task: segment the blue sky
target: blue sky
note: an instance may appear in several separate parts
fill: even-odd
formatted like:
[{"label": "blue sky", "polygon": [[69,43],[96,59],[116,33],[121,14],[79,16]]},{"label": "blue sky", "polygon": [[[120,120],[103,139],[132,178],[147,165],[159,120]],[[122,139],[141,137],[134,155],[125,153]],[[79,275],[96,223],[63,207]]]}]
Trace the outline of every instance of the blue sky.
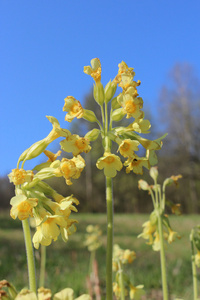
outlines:
[{"label": "blue sky", "polygon": [[[134,67],[136,74],[135,80],[141,79],[142,84],[139,88],[139,94],[147,104],[155,110],[160,89],[166,83],[168,73],[176,62],[187,62],[194,66],[199,77],[200,71],[200,43],[199,39],[200,21],[199,15],[200,7],[200,1],[170,0],[166,1],[104,0],[99,1],[87,0],[83,1],[51,0],[0,0],[0,114],[0,121],[1,161],[0,176],[4,176],[14,168],[21,153],[33,143],[45,137],[51,129],[51,125],[45,116],[52,115],[58,119],[62,127],[69,126],[64,120],[65,114],[62,110],[65,96],[72,95],[81,102],[90,89],[93,83],[91,78],[83,72],[83,66],[89,65],[92,58],[99,57],[102,64],[102,80],[103,84],[114,78],[118,70],[118,63],[124,60],[130,67]],[[26,168],[33,167],[30,163]]]}]

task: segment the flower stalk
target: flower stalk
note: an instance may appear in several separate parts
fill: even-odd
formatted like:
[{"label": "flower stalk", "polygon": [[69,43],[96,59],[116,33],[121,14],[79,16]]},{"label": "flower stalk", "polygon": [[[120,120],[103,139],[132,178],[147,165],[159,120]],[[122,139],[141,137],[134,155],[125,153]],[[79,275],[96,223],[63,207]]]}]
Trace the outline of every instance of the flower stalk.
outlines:
[{"label": "flower stalk", "polygon": [[194,230],[193,228],[190,235],[191,251],[191,256],[192,270],[193,286],[193,294],[194,300],[198,300],[198,289],[197,272],[197,267],[195,261],[195,253],[194,236]]},{"label": "flower stalk", "polygon": [[41,246],[41,255],[40,270],[40,274],[39,285],[40,287],[44,287],[45,285],[45,277],[46,261],[46,246],[42,245]]},{"label": "flower stalk", "polygon": [[113,245],[113,201],[112,182],[112,178],[108,177],[106,177],[106,193],[107,213],[107,240],[106,259],[106,290],[107,300],[111,300],[113,299],[113,295],[112,288],[113,290],[112,281],[112,276],[113,278],[112,271],[112,265]]},{"label": "flower stalk", "polygon": [[26,250],[27,260],[28,271],[29,279],[29,290],[36,293],[36,279],[35,264],[33,247],[31,237],[31,233],[29,224],[28,219],[26,219],[22,221],[24,236]]},{"label": "flower stalk", "polygon": [[163,230],[162,219],[160,213],[158,213],[158,229],[160,241],[160,254],[161,270],[162,282],[163,296],[163,300],[168,300],[168,287],[167,283],[166,266],[166,261],[165,257],[164,242]]}]

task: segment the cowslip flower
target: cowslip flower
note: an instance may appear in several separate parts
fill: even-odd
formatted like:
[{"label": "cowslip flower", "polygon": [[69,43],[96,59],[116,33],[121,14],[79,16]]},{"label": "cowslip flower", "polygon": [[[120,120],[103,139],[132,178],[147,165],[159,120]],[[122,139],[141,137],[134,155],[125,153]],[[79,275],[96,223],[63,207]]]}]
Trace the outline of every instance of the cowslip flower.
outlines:
[{"label": "cowslip flower", "polygon": [[141,237],[145,239],[150,240],[146,243],[149,244],[151,245],[153,242],[153,235],[156,230],[156,225],[151,223],[152,222],[148,221],[146,222],[141,226],[143,227],[143,231],[138,237],[138,238]]},{"label": "cowslip flower", "polygon": [[87,246],[89,251],[94,251],[98,249],[101,245],[102,244],[100,240],[101,234],[102,236],[102,231],[100,230],[98,225],[94,226],[92,225],[88,225],[86,228],[87,233],[85,242],[84,243],[85,246]]},{"label": "cowslip flower", "polygon": [[119,157],[117,155],[106,152],[103,157],[99,158],[96,164],[97,168],[101,170],[104,169],[104,175],[108,177],[115,177],[117,173],[117,171],[119,171],[121,170],[123,166],[121,161]]},{"label": "cowslip flower", "polygon": [[13,182],[15,186],[16,185],[19,185],[24,183],[27,182],[29,183],[30,182],[33,180],[34,175],[33,171],[29,170],[30,171],[26,171],[23,169],[15,168],[17,169],[13,169],[11,173],[8,176],[10,180],[10,182]]},{"label": "cowslip flower", "polygon": [[132,70],[134,70],[133,68],[129,68],[127,64],[123,61],[122,62],[118,64],[119,69],[118,72],[117,76],[115,77],[114,81],[119,85],[122,79],[122,74],[126,73],[124,74],[131,76],[132,80],[135,75],[135,72]]},{"label": "cowslip flower", "polygon": [[66,288],[62,290],[54,295],[53,300],[92,300],[92,299],[88,294],[84,294],[78,297],[79,298],[74,298],[74,291],[70,288]]},{"label": "cowslip flower", "polygon": [[161,244],[160,239],[160,237],[158,232],[157,230],[154,234],[155,239],[154,240],[152,245],[152,249],[155,251],[160,251]]},{"label": "cowslip flower", "polygon": [[37,217],[35,218],[36,220],[36,231],[34,235],[32,240],[35,248],[38,249],[40,244],[47,246],[51,244],[52,240],[56,241],[59,235],[60,235],[60,231],[59,226],[64,227],[68,226],[66,221],[62,216],[56,215],[51,215],[47,212],[45,217],[41,222],[41,219]]},{"label": "cowslip flower", "polygon": [[130,157],[125,161],[124,166],[128,166],[126,168],[126,173],[130,173],[130,171],[132,171],[136,174],[143,174],[143,167],[147,168],[148,170],[150,167],[150,166],[149,162],[147,158],[141,158],[135,155],[134,157]]},{"label": "cowslip flower", "polygon": [[143,106],[143,101],[141,97],[135,97],[137,96],[136,94],[132,94],[133,90],[132,86],[131,88],[129,88],[125,94],[120,94],[117,98],[118,103],[121,105],[124,111],[127,115],[126,119],[132,117],[136,119],[141,118],[143,115],[143,111],[142,113],[141,109]]},{"label": "cowslip flower", "polygon": [[97,58],[95,58],[91,60],[91,66],[85,66],[84,69],[84,73],[88,74],[89,75],[94,79],[96,83],[100,82],[101,78],[101,64],[99,59]]},{"label": "cowslip flower", "polygon": [[14,219],[19,218],[19,220],[24,220],[31,216],[33,216],[33,211],[32,213],[33,208],[37,206],[38,202],[38,199],[36,198],[28,198],[24,195],[22,194],[16,196],[11,199],[10,203],[12,206],[10,213],[11,217]]},{"label": "cowslip flower", "polygon": [[142,298],[141,297],[144,293],[144,289],[143,291],[144,286],[142,285],[140,285],[136,286],[136,287],[131,284],[130,285],[130,291],[129,296],[130,294],[130,299],[138,300]]},{"label": "cowslip flower", "polygon": [[126,263],[130,264],[134,261],[136,257],[136,253],[135,252],[128,249],[127,249],[125,250],[124,251],[123,256],[123,260],[121,261],[125,264]]},{"label": "cowslip flower", "polygon": [[67,185],[72,185],[71,178],[75,179],[79,178],[81,173],[85,166],[85,162],[83,158],[79,155],[76,157],[71,158],[73,159],[62,158],[62,160],[60,161],[56,161],[51,164],[51,167],[54,168],[54,175],[59,177],[63,176],[65,178]]},{"label": "cowslip flower", "polygon": [[200,251],[198,250],[197,249],[197,254],[195,256],[195,263],[198,268],[200,268]]},{"label": "cowslip flower", "polygon": [[133,157],[134,155],[134,151],[138,151],[139,150],[138,148],[139,142],[134,140],[128,139],[124,139],[119,146],[118,150],[122,156],[127,157]]},{"label": "cowslip flower", "polygon": [[61,150],[57,151],[58,152],[54,154],[54,153],[48,150],[44,150],[44,154],[48,157],[48,161],[46,162],[52,162],[56,160],[58,156],[62,155],[61,154]]},{"label": "cowslip flower", "polygon": [[172,229],[168,228],[169,229],[168,242],[169,244],[173,242],[176,238],[180,239],[181,238],[179,234],[178,233],[173,231]]},{"label": "cowslip flower", "polygon": [[45,287],[40,287],[38,290],[38,300],[50,300],[52,295],[51,290],[49,289],[43,288]]},{"label": "cowslip flower", "polygon": [[150,120],[144,120],[142,117],[141,119],[137,119],[127,127],[127,130],[135,131],[139,133],[143,133],[145,134],[150,132],[149,130],[151,126],[150,122],[148,121]]},{"label": "cowslip flower", "polygon": [[83,117],[84,111],[82,106],[80,102],[81,101],[76,100],[73,96],[69,96],[64,99],[65,103],[63,109],[63,111],[67,112],[66,117],[65,115],[65,120],[69,122],[71,122],[75,117],[78,118],[78,119]]},{"label": "cowslip flower", "polygon": [[70,153],[70,152],[75,156],[83,152],[87,153],[91,150],[91,146],[89,145],[90,141],[87,138],[81,137],[78,135],[74,134],[68,137],[64,140],[60,142],[61,148],[63,150],[66,152]]},{"label": "cowslip flower", "polygon": [[24,289],[22,290],[21,290],[19,294],[16,296],[15,300],[38,300],[38,299],[37,295],[33,292],[29,290],[25,289]]}]

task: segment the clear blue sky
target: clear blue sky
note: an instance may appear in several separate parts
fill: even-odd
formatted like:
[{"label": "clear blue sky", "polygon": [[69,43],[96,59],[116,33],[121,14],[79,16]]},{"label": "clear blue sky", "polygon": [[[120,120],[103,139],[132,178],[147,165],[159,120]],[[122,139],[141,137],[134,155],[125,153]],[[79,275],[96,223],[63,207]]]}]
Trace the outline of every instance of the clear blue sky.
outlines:
[{"label": "clear blue sky", "polygon": [[51,125],[45,116],[51,115],[59,119],[62,127],[69,126],[64,120],[65,114],[62,110],[65,96],[72,95],[81,102],[93,84],[91,77],[83,73],[83,66],[89,65],[92,58],[99,57],[102,64],[102,80],[104,84],[110,79],[114,78],[118,70],[118,64],[123,60],[130,66],[135,68],[136,80],[140,79],[143,83],[139,88],[140,96],[151,106],[155,108],[160,89],[167,79],[167,74],[176,62],[188,62],[194,66],[199,76],[200,72],[200,42],[199,38],[200,24],[200,1],[172,0],[164,1],[136,0],[103,0],[99,1],[89,0],[70,1],[66,0],[0,0],[0,129],[1,154],[0,159],[0,175],[4,176],[13,168],[15,168],[19,155],[33,143],[45,137],[51,129]]}]

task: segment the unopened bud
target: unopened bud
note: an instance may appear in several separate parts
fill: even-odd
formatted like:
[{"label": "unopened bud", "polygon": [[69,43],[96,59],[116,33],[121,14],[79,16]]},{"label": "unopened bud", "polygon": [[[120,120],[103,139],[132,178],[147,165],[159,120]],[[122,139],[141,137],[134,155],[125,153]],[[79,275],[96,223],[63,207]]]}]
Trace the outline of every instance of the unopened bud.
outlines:
[{"label": "unopened bud", "polygon": [[114,121],[121,121],[125,115],[126,114],[123,109],[124,108],[119,108],[113,111],[111,117],[113,122]]},{"label": "unopened bud", "polygon": [[145,190],[149,190],[149,184],[145,181],[141,179],[141,180],[138,181],[138,185],[139,189]]},{"label": "unopened bud", "polygon": [[156,167],[152,167],[150,168],[150,172],[149,172],[151,177],[152,177],[154,181],[156,181],[158,176],[158,168]]},{"label": "unopened bud", "polygon": [[97,118],[94,112],[93,111],[84,109],[83,118],[88,121],[91,122],[97,122]]},{"label": "unopened bud", "polygon": [[113,110],[116,109],[120,108],[121,107],[117,100],[117,97],[113,98],[111,102],[111,106]]},{"label": "unopened bud", "polygon": [[85,136],[85,138],[89,140],[90,141],[94,141],[98,138],[100,131],[99,129],[94,128],[94,129],[88,132]]},{"label": "unopened bud", "polygon": [[105,89],[105,102],[108,103],[113,97],[115,93],[117,88],[117,84],[114,82],[110,80],[106,86]]},{"label": "unopened bud", "polygon": [[104,102],[104,97],[105,97],[104,93],[104,89],[102,84],[101,82],[97,82],[95,86],[94,84],[94,88],[93,92],[94,98],[99,105],[102,106]]}]

